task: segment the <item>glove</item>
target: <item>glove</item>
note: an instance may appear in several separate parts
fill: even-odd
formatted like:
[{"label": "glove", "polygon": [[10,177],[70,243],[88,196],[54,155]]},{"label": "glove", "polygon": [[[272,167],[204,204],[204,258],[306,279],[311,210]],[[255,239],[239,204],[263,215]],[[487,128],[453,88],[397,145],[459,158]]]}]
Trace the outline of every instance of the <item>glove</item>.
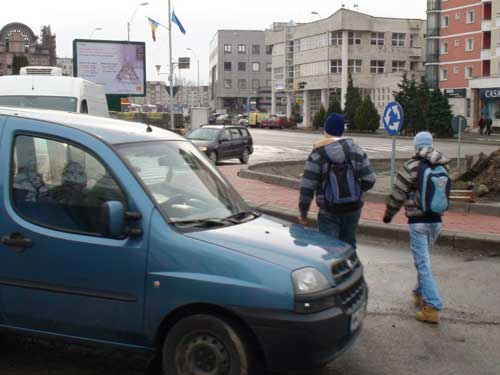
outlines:
[{"label": "glove", "polygon": [[391,217],[386,213],[383,218],[383,222],[386,224],[388,224],[392,221],[392,217]]}]

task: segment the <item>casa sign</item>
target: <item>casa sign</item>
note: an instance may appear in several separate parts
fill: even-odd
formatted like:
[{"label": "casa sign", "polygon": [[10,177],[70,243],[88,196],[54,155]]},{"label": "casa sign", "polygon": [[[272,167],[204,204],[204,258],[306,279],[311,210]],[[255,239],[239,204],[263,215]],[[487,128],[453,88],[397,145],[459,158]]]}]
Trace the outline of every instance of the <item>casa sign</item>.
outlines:
[{"label": "casa sign", "polygon": [[480,91],[480,95],[481,99],[500,99],[500,88],[489,88],[487,89],[481,89]]}]

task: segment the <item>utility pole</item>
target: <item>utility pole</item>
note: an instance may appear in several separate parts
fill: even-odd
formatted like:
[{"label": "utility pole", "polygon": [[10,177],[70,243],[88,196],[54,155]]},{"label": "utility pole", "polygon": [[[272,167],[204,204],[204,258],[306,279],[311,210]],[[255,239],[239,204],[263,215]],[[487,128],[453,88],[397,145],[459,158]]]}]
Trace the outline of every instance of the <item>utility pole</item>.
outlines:
[{"label": "utility pole", "polygon": [[174,119],[174,86],[173,73],[172,50],[172,21],[171,4],[171,0],[168,0],[169,28],[169,55],[170,77],[170,128],[175,130]]}]

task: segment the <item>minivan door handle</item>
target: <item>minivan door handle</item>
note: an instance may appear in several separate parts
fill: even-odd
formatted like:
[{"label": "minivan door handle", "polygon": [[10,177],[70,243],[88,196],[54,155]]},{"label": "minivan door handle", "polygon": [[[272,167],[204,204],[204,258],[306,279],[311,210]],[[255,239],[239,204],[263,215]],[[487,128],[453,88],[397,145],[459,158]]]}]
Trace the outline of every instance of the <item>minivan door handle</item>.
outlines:
[{"label": "minivan door handle", "polygon": [[33,243],[32,239],[26,238],[20,233],[15,232],[17,233],[13,233],[8,236],[3,236],[1,240],[2,243],[8,247],[15,251],[19,251],[23,249],[24,248],[31,248],[33,244]]}]

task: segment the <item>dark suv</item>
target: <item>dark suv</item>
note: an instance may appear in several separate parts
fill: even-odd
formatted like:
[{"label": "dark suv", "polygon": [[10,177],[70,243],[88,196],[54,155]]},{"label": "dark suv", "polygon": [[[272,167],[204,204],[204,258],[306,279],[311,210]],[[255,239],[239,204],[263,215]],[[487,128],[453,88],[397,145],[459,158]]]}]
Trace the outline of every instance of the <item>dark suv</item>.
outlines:
[{"label": "dark suv", "polygon": [[253,140],[248,130],[244,126],[232,125],[207,125],[194,130],[187,135],[188,139],[199,148],[199,150],[205,153],[214,164],[222,160],[238,158],[244,164],[248,163],[249,158],[253,151]]}]

